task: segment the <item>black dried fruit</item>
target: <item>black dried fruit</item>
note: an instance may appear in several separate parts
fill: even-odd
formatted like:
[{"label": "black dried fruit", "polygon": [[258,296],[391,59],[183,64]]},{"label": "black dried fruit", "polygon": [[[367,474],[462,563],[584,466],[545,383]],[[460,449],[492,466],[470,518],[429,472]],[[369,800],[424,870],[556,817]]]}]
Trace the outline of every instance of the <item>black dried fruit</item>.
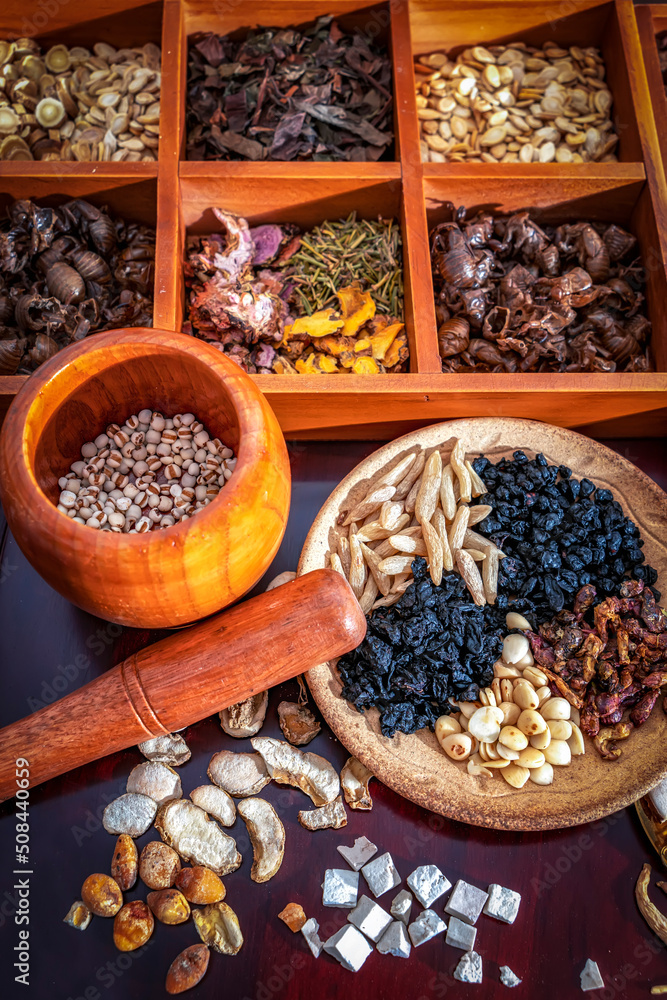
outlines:
[{"label": "black dried fruit", "polygon": [[531,460],[520,450],[510,459],[502,459],[494,465],[484,455],[473,461],[473,467],[485,482],[489,493],[478,499],[493,506],[492,512],[475,529],[493,540],[508,556],[500,562],[498,585],[499,594],[528,598],[534,603],[540,622],[574,603],[576,592],[584,585],[593,584],[601,596],[614,595],[624,578],[631,576],[651,586],[656,582],[657,572],[645,563],[639,529],[624,513],[620,504],[609,489],[597,489],[589,479],[575,480],[566,466],[550,465],[542,453]]},{"label": "black dried fruit", "polygon": [[[379,708],[382,734],[390,738],[397,732],[410,733],[425,727],[433,728],[436,718],[453,710],[447,699],[476,700],[480,686],[489,685],[493,677],[493,664],[500,654],[504,632],[504,614],[499,613],[507,602],[501,600],[498,609],[474,606],[461,577],[453,573],[445,574],[439,587],[432,584],[424,558],[416,558],[412,565],[414,581],[395,605],[377,609],[369,615],[367,637],[359,647],[339,660],[338,667],[344,685],[342,695],[360,711],[375,706]],[[515,607],[529,610],[530,602],[522,602]]]}]

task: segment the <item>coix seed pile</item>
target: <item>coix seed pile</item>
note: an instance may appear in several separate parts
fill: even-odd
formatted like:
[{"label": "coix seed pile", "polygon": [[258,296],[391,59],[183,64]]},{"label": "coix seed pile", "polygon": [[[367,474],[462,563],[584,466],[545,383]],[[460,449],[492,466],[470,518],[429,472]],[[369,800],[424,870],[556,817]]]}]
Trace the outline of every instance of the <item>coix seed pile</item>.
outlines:
[{"label": "coix seed pile", "polygon": [[122,426],[111,423],[101,435],[81,446],[82,459],[74,462],[69,472],[58,480],[61,491],[57,508],[65,515],[92,528],[115,532],[138,533],[171,526],[192,516],[209,504],[231,477],[236,464],[234,453],[217,438],[213,438],[193,413],[177,414],[171,419],[149,409],[142,409],[139,413],[130,415]]}]

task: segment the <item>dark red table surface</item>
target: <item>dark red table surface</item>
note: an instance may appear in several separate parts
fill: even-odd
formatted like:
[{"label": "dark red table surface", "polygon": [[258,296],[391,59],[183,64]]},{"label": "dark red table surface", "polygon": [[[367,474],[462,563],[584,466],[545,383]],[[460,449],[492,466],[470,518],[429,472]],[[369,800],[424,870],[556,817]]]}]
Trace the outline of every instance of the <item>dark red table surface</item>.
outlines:
[{"label": "dark red table surface", "polygon": [[[190,997],[234,1000],[322,1000],[335,997],[410,1000],[509,996],[498,980],[499,965],[508,964],[524,981],[511,995],[520,998],[567,998],[580,996],[579,973],[588,957],[598,962],[606,987],[588,995],[599,1000],[646,998],[653,984],[667,983],[667,953],[639,915],[633,898],[634,883],[645,860],[659,867],[632,807],[594,824],[543,834],[508,834],[463,825],[424,811],[374,780],[372,812],[348,812],[348,824],[343,830],[309,833],[299,826],[296,813],[310,802],[301,792],[270,783],[261,794],[275,805],[287,830],[283,867],[269,883],[258,885],[249,880],[252,854],[242,819],[232,830],[244,858],[241,869],[226,878],[227,901],[238,914],[245,942],[238,956],[211,955],[208,973]],[[144,758],[132,748],[55,779],[30,793],[30,875],[16,875],[14,801],[0,806],[0,998],[143,1000],[166,996],[164,981],[170,962],[182,948],[199,941],[192,921],[174,928],[159,924],[147,945],[135,953],[118,953],[112,942],[112,921],[94,917],[86,932],[75,931],[61,921],[89,873],[108,871],[115,839],[103,830],[100,820],[105,804],[124,791],[128,772]],[[436,863],[452,882],[461,877],[483,887],[495,881],[522,893],[520,914],[512,927],[482,916],[478,922],[477,949],[484,958],[484,986],[457,983],[451,976],[462,953],[445,944],[443,935],[412,951],[409,961],[373,953],[357,975],[345,970],[326,954],[315,960],[300,934],[293,935],[276,915],[292,899],[320,922],[323,938],[344,924],[348,911],[322,907],[320,887],[326,867],[347,867],[335,848],[363,835],[392,855],[403,880],[420,864]],[[3,679],[0,726],[83,684],[159,635],[118,628],[77,610],[47,586],[26,562],[3,523],[0,574],[0,661]],[[377,443],[292,443],[293,498],[287,533],[274,563],[258,591],[278,572],[295,568],[309,524],[331,490]],[[185,794],[206,780],[206,768],[212,752],[225,748],[243,750],[249,745],[223,735],[216,716],[183,731],[193,757],[180,771]],[[606,441],[667,488],[667,462],[661,441]],[[348,754],[325,725],[309,747],[341,767]],[[29,929],[30,987],[14,982],[18,931]],[[273,690],[263,735],[282,737],[275,717],[278,700],[297,697],[297,683],[291,682]],[[16,925],[17,879],[29,880],[29,924]],[[145,898],[146,886],[138,885],[126,898]],[[667,899],[654,887],[652,897],[667,910]],[[139,848],[157,836],[153,829],[138,840]],[[395,892],[389,892],[378,901],[388,907]]]}]

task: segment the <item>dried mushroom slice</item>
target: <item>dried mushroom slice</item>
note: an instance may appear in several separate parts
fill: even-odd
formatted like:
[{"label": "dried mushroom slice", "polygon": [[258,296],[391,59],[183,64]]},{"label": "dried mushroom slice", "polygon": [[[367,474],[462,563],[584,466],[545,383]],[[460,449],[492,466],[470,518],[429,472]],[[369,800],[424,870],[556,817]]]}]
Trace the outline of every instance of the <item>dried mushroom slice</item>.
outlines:
[{"label": "dried mushroom slice", "polygon": [[238,868],[242,860],[241,854],[237,851],[234,839],[225,834],[215,822],[200,808],[188,800],[181,799],[172,801],[161,807],[155,820],[155,825],[164,841],[176,850],[184,860],[189,861],[193,864],[206,866],[219,875],[224,875]]},{"label": "dried mushroom slice", "polygon": [[257,734],[264,723],[268,704],[268,691],[263,691],[245,700],[222,710],[219,714],[221,728],[229,735],[236,738],[248,738]]},{"label": "dried mushroom slice", "polygon": [[215,754],[211,759],[207,773],[212,782],[229,794],[239,798],[257,794],[271,780],[261,754],[237,753],[230,751],[222,751]]},{"label": "dried mushroom slice", "polygon": [[190,797],[193,802],[224,826],[229,827],[235,823],[236,811],[234,803],[228,793],[216,785],[208,784],[199,786],[190,793]]},{"label": "dried mushroom slice", "polygon": [[127,792],[146,795],[153,799],[159,806],[170,800],[179,799],[182,794],[180,778],[172,768],[162,763],[147,761],[134,767],[127,780]]},{"label": "dried mushroom slice", "polygon": [[278,706],[278,714],[280,727],[285,737],[292,745],[299,746],[309,743],[321,731],[321,725],[309,709],[294,702],[282,701]]},{"label": "dried mushroom slice", "polygon": [[243,938],[237,916],[228,904],[224,902],[219,902],[193,911],[193,919],[198,932],[203,942],[221,954],[230,955],[236,955],[243,944]]},{"label": "dried mushroom slice", "polygon": [[347,825],[347,816],[340,794],[334,801],[313,810],[301,810],[298,814],[299,823],[305,828],[311,831],[326,829],[339,829]]},{"label": "dried mushroom slice", "polygon": [[169,765],[176,766],[183,764],[191,758],[191,752],[183,738],[178,734],[165,734],[146,741],[138,745],[138,749],[148,760]]},{"label": "dried mushroom slice", "polygon": [[157,804],[151,797],[142,794],[126,793],[109,803],[103,812],[103,826],[108,833],[117,835],[125,833],[134,838],[138,837],[144,834],[154,820],[157,810]]},{"label": "dried mushroom slice", "polygon": [[311,798],[315,806],[321,806],[334,800],[340,791],[340,781],[337,773],[331,764],[324,758],[314,753],[301,751],[288,743],[265,737],[257,737],[251,741],[253,748],[260,753],[267,767],[269,776],[281,784],[287,784],[301,789]]},{"label": "dried mushroom slice", "polygon": [[247,826],[254,853],[254,859],[251,871],[251,878],[258,883],[265,882],[274,876],[280,868],[284,854],[285,833],[283,825],[272,805],[262,798],[250,798],[239,802],[238,811]]},{"label": "dried mushroom slice", "polygon": [[341,772],[341,784],[346,802],[351,809],[371,810],[373,805],[368,785],[373,776],[372,772],[355,757],[350,757],[346,762]]}]

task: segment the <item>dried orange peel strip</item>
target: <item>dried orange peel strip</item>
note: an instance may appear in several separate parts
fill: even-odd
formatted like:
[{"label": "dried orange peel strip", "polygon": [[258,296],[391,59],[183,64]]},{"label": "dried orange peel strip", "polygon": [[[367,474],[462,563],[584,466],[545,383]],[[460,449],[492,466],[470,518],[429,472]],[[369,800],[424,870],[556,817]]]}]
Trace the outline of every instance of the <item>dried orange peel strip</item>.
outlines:
[{"label": "dried orange peel strip", "polygon": [[641,914],[650,928],[663,942],[667,944],[667,918],[649,899],[647,890],[650,881],[651,867],[647,862],[643,867],[637,881],[635,889],[635,897]]}]

